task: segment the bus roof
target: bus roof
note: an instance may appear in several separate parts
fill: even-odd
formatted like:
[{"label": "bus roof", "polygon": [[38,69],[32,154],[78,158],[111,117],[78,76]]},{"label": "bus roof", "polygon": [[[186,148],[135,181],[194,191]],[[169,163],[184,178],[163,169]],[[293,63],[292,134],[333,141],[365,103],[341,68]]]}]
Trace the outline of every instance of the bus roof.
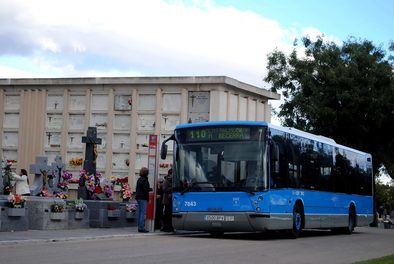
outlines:
[{"label": "bus roof", "polygon": [[210,126],[230,126],[234,125],[251,126],[262,126],[276,129],[281,131],[299,136],[306,138],[324,143],[332,146],[362,154],[369,156],[372,156],[368,153],[364,152],[345,146],[338,144],[331,138],[326,137],[319,135],[317,135],[302,131],[295,128],[278,126],[266,122],[260,121],[211,121],[209,122],[189,123],[177,125],[175,129],[180,129],[201,127]]},{"label": "bus roof", "polygon": [[234,125],[251,126],[263,126],[267,127],[269,125],[265,122],[260,121],[212,121],[208,122],[190,123],[183,124],[176,126],[176,129],[193,128],[197,127],[214,126],[230,126]]},{"label": "bus roof", "polygon": [[364,155],[371,156],[369,153],[363,152],[359,150],[355,149],[336,143],[334,139],[319,135],[317,135],[302,131],[298,129],[290,127],[286,127],[278,126],[271,124],[268,125],[268,126],[275,129],[288,133],[296,135],[302,137],[317,141],[336,147],[346,150],[347,150],[360,154]]}]

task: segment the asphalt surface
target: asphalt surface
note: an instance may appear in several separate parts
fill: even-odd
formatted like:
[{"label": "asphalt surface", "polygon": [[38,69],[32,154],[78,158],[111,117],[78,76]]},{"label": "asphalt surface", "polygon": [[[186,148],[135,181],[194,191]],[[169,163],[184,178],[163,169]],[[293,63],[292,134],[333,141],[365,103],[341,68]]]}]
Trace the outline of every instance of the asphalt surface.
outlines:
[{"label": "asphalt surface", "polygon": [[227,263],[347,263],[379,257],[394,253],[394,229],[389,230],[373,228],[357,228],[353,235],[335,235],[328,231],[306,231],[300,239],[290,239],[285,233],[269,233],[247,234],[241,233],[227,234],[217,239],[205,233],[177,233],[173,234],[161,233],[151,233],[145,234],[137,233],[135,228],[123,228],[121,229],[97,229],[54,231],[33,231],[0,233],[0,263],[8,264],[19,263],[37,263],[44,264],[55,263],[60,264],[65,263],[136,263],[140,264],[147,263]]}]

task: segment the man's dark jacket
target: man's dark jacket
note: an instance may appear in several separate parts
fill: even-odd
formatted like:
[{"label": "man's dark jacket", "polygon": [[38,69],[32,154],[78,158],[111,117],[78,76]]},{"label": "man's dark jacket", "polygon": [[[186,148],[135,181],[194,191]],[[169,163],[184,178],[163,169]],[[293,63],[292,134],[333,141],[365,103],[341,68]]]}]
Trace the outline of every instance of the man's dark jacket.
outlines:
[{"label": "man's dark jacket", "polygon": [[140,176],[137,182],[136,189],[136,200],[145,200],[149,201],[149,193],[152,189],[150,187],[149,182],[147,177],[142,177]]}]

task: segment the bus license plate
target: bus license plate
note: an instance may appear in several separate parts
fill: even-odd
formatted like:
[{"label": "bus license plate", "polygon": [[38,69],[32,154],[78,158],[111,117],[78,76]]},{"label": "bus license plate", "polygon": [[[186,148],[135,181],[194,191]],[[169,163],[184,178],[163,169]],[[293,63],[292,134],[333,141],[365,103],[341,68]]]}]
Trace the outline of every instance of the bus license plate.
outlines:
[{"label": "bus license plate", "polygon": [[227,222],[231,222],[235,221],[235,217],[233,216],[217,215],[205,215],[204,220],[207,221],[218,221]]}]

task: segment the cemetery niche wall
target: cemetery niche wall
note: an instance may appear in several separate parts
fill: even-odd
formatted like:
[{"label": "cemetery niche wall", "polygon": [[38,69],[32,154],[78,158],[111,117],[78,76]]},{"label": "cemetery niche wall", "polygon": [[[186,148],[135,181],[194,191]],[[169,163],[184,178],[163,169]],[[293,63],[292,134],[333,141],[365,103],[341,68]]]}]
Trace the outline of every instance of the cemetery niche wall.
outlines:
[{"label": "cemetery niche wall", "polygon": [[[65,189],[64,179],[60,176],[66,171],[72,176],[67,185],[69,197],[77,198],[80,172],[84,167],[91,175],[93,163],[86,156],[89,151],[82,145],[82,137],[88,137],[85,132],[91,127],[96,128],[96,139],[101,139],[101,144],[96,143],[94,151],[95,159],[95,172],[101,175],[100,181],[127,178],[130,189],[134,191],[139,169],[143,166],[147,166],[148,156],[148,139],[150,134],[157,134],[160,141],[171,136],[176,125],[188,122],[200,122],[222,120],[247,120],[270,121],[270,108],[267,100],[280,99],[278,94],[223,76],[192,77],[153,77],[30,79],[0,79],[0,156],[7,160],[18,160],[16,169],[27,168],[32,165],[29,176],[33,196],[42,193],[44,186],[47,192],[59,193]],[[170,147],[168,159],[159,163],[159,177],[164,177],[172,163]],[[52,166],[60,156],[63,165],[60,171]],[[113,190],[112,197],[121,201],[122,192]],[[87,194],[80,189],[79,197],[88,198]]]}]

